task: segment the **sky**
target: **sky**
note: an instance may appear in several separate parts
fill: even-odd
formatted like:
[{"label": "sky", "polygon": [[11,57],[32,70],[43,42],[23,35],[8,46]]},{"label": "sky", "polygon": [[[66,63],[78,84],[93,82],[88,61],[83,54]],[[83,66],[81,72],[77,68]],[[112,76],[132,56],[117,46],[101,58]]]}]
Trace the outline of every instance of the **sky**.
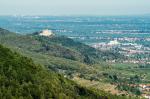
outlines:
[{"label": "sky", "polygon": [[0,0],[0,15],[137,15],[150,14],[150,0]]}]

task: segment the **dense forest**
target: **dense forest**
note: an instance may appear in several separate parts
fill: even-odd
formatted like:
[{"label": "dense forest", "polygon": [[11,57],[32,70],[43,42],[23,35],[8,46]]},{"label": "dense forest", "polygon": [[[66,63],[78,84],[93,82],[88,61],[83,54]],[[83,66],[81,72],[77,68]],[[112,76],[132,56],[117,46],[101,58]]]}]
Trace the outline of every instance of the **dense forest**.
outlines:
[{"label": "dense forest", "polygon": [[[66,79],[62,76],[51,71],[48,71],[39,65],[34,64],[34,63],[31,58],[24,57],[15,52],[10,51],[8,48],[4,48],[1,44],[0,47],[0,98],[3,99],[17,99],[15,98],[24,99],[22,98],[31,99],[48,99],[52,98],[59,99],[72,99],[70,98],[78,99],[82,98],[91,99],[112,99],[114,96],[114,99],[120,98],[119,97],[104,93],[105,92],[97,92],[93,90],[86,89],[76,84],[72,81]],[[120,97],[122,99],[123,97],[122,98]]]}]

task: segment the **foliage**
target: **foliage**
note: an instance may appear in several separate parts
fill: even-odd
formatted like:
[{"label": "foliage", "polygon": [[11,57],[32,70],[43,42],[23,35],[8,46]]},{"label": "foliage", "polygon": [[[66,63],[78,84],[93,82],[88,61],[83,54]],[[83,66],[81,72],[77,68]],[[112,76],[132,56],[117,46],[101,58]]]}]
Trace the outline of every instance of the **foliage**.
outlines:
[{"label": "foliage", "polygon": [[20,98],[37,99],[47,99],[51,98],[60,99],[71,99],[69,98],[80,99],[86,98],[93,99],[99,99],[103,98],[108,99],[112,98],[116,99],[120,97],[119,96],[115,96],[102,92],[97,93],[97,92],[91,89],[91,90],[86,89],[82,87],[67,79],[66,79],[62,76],[51,71],[48,72],[47,70],[43,68],[39,65],[34,64],[32,60],[26,57],[24,57],[18,54],[13,52],[6,48],[0,45],[0,97],[4,99]]},{"label": "foliage", "polygon": [[[146,74],[144,73],[146,72],[148,76],[149,71],[141,70],[138,68],[132,68],[132,64],[109,64],[103,61],[111,59],[115,59],[115,58],[119,60],[123,59],[124,57],[117,54],[118,53],[110,52],[105,52],[97,50],[79,42],[77,42],[62,36],[61,37],[55,36],[49,37],[45,37],[34,35],[21,35],[9,32],[9,31],[0,29],[0,44],[2,44],[10,48],[14,51],[16,51],[24,55],[24,56],[31,57],[34,61],[34,62],[42,65],[41,68],[44,68],[50,72],[53,77],[55,74],[57,79],[57,76],[63,76],[54,73],[54,74],[50,71],[53,71],[64,74],[66,78],[67,77],[72,79],[77,76],[89,80],[93,80],[102,82],[107,83],[118,83],[125,82],[129,83],[137,80],[134,80],[130,81],[130,78],[134,77],[133,74],[139,76],[141,80],[142,76]],[[61,90],[65,92],[59,96],[61,97],[65,96],[63,95],[65,94],[66,95],[67,90],[63,90],[63,88],[68,89],[65,87],[62,88],[62,84],[61,82],[56,85],[62,89],[58,88],[59,91],[53,91],[56,93],[60,91]],[[99,94],[103,93],[104,96],[109,96],[113,97],[112,95],[105,93],[101,92],[97,93]],[[140,84],[141,83],[147,81],[147,83],[149,78],[145,80],[140,81]],[[74,89],[70,84],[69,85],[71,86],[67,87],[70,88]],[[40,73],[43,75],[49,75],[49,74]],[[78,95],[78,93],[75,93],[74,96]],[[51,86],[55,86],[55,82],[54,85],[52,83]],[[51,78],[45,78],[46,79],[53,79]],[[56,82],[60,80],[58,78],[58,80]],[[72,93],[74,93],[74,90],[73,91]],[[42,78],[44,79],[44,76]],[[133,66],[136,67],[138,66]]]}]

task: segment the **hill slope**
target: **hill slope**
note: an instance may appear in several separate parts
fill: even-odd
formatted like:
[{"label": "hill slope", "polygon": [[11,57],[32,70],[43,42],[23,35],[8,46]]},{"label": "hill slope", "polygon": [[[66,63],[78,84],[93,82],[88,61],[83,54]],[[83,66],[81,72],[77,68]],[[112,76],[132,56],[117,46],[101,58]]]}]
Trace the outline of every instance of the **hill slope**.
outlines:
[{"label": "hill slope", "polygon": [[51,71],[48,72],[47,70],[43,68],[39,65],[34,64],[32,60],[26,57],[24,57],[18,54],[11,51],[7,48],[4,48],[4,47],[0,45],[0,92],[0,98],[3,99],[21,98],[34,99],[47,99],[51,98],[58,99],[72,99],[70,98],[77,99],[122,99],[126,99],[125,97],[121,97],[113,95],[98,91],[99,92],[93,91],[95,90],[90,90],[83,88],[71,81],[66,79],[60,75],[55,73]]},{"label": "hill slope", "polygon": [[[21,35],[9,32],[9,31],[2,29],[2,32],[0,28],[0,43],[9,47],[27,56],[32,58],[36,62],[48,67],[49,68],[62,73],[66,75],[73,75],[77,73],[81,74],[81,73],[85,75],[86,74],[90,76],[85,76],[89,78],[93,75],[89,75],[89,73],[94,73],[96,74],[95,70],[93,70],[93,66],[92,65],[96,63],[98,64],[108,59],[120,59],[123,57],[122,56],[116,53],[110,52],[102,52],[86,45],[63,36],[55,36],[47,37],[36,35],[39,33],[28,35]],[[7,35],[3,35],[1,34],[9,34]]]},{"label": "hill slope", "polygon": [[[1,42],[3,42],[9,45],[18,47],[24,49],[29,50],[33,52],[36,52],[48,55],[52,55],[52,56],[64,58],[89,64],[99,63],[101,61],[116,59],[120,60],[124,58],[123,56],[116,52],[109,52],[107,51],[105,52],[97,50],[82,43],[78,42],[75,41],[66,37],[62,36],[55,36],[49,37],[39,36],[38,34],[28,35],[24,35],[24,36],[15,34],[3,29],[0,29],[0,38]],[[4,36],[3,34],[10,34]],[[11,34],[11,38],[10,36]]]},{"label": "hill slope", "polygon": [[99,98],[97,99],[102,98],[100,95],[96,94],[93,92],[83,88],[75,84],[75,83],[64,78],[60,75],[56,74],[52,72],[48,72],[40,66],[33,63],[32,60],[22,56],[16,53],[11,52],[10,50],[0,45],[0,90],[0,95],[1,99],[8,98],[6,99],[17,98],[39,99],[44,98],[44,99],[53,98],[66,98],[92,98],[94,99]]},{"label": "hill slope", "polygon": [[[36,63],[41,64],[42,64],[44,69],[46,67],[49,71],[53,70],[59,73],[63,73],[64,75],[70,79],[72,79],[75,77],[79,77],[87,80],[91,80],[108,83],[112,81],[113,79],[109,77],[116,75],[118,79],[124,77],[124,75],[120,69],[119,70],[115,68],[114,69],[109,67],[109,65],[105,64],[101,66],[102,65],[98,63],[100,63],[106,59],[111,58],[123,58],[118,55],[118,54],[111,52],[111,54],[107,54],[110,52],[102,52],[88,46],[84,44],[74,41],[71,39],[61,36],[62,37],[56,36],[46,37],[35,35],[21,35],[9,32],[9,31],[2,29],[0,29],[0,44],[2,44],[10,48],[14,51],[16,51],[24,55],[24,56],[31,57]],[[106,77],[105,74],[109,74]],[[104,92],[99,92],[102,93]],[[105,95],[106,96],[106,92]]]},{"label": "hill slope", "polygon": [[[123,56],[116,52],[101,51],[94,49],[96,48],[89,47],[89,46],[82,43],[78,42],[66,37],[62,36],[45,37],[39,36],[35,36],[37,37],[33,37],[37,40],[43,43],[43,46],[46,51],[49,52],[58,50],[59,52],[56,52],[61,54],[64,55],[68,55],[63,57],[70,59],[75,60],[89,64],[98,63],[99,63],[99,61],[111,60],[115,59],[117,59],[115,60],[120,59],[120,60],[124,58]],[[52,47],[52,45],[54,45],[57,47]],[[59,48],[61,48],[60,52],[59,50]],[[66,50],[61,50],[64,49]],[[57,54],[56,56],[58,56]],[[54,49],[51,49],[52,48]]]}]

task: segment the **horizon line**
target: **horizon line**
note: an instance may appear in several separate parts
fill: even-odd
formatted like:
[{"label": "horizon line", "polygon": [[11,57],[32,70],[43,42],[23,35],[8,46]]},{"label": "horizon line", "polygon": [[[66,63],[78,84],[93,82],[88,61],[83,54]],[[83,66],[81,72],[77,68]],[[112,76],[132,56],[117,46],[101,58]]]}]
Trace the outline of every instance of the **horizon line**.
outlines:
[{"label": "horizon line", "polygon": [[32,14],[34,15],[30,14],[0,14],[0,16],[57,16],[55,17],[60,16],[64,16],[68,17],[66,16],[71,17],[72,16],[73,18],[73,16],[77,17],[80,16],[78,17],[82,16],[80,17],[84,16],[82,17],[86,16],[90,16],[88,17],[92,16],[90,17],[95,16],[99,17],[102,16],[150,16],[150,13],[147,13],[143,14],[114,14],[106,15],[108,14],[104,15],[101,14],[101,15],[96,14],[98,15],[94,14],[96,15],[92,15],[88,14],[90,15],[86,14],[88,15],[76,14],[71,14],[70,15],[68,14],[69,15],[65,14],[60,15],[62,14],[59,15],[55,14],[57,15],[53,14],[54,15],[50,14],[49,15],[47,14],[34,14],[36,15]]}]

